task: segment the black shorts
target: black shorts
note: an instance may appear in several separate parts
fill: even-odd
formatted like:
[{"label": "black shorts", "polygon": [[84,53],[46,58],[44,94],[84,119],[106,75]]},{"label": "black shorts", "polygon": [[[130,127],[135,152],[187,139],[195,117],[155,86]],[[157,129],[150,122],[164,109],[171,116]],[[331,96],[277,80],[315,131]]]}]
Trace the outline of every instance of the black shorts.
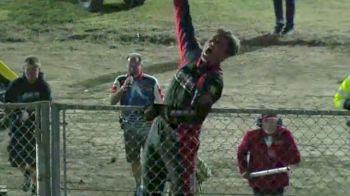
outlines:
[{"label": "black shorts", "polygon": [[9,144],[7,148],[9,155],[9,161],[13,167],[25,166],[26,164],[29,165],[35,165],[36,159],[36,144],[35,133],[33,128],[22,127],[20,128],[12,128],[11,131],[10,136],[10,140]]}]

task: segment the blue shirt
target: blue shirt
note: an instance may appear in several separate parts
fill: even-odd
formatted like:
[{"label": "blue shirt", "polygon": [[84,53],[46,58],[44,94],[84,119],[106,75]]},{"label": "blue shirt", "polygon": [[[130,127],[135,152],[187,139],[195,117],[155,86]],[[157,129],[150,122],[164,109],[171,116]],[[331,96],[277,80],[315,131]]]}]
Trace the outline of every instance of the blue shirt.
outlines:
[{"label": "blue shirt", "polygon": [[[155,77],[146,74],[142,74],[139,76],[134,78],[132,84],[128,88],[123,94],[120,100],[120,105],[133,106],[146,106],[155,103],[162,103],[162,93],[157,80]],[[123,111],[122,114],[122,119],[127,122],[132,121],[130,122],[139,121],[144,121],[143,113],[141,113],[130,111]],[[127,77],[126,73],[125,75],[121,75],[116,78],[113,84],[112,89],[112,93],[115,93],[124,83]]]}]

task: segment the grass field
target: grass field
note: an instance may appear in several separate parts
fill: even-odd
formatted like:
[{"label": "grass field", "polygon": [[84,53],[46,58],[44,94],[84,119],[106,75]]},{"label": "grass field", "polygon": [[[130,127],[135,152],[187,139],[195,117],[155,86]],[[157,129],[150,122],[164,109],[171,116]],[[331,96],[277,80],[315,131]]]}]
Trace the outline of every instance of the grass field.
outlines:
[{"label": "grass field", "polygon": [[[125,9],[121,0],[106,0],[103,13],[88,13],[80,9],[74,0],[0,0],[0,58],[18,73],[21,73],[23,58],[30,54],[36,55],[41,59],[46,77],[52,87],[55,100],[59,102],[93,104],[109,104],[110,86],[117,74],[125,72],[125,57],[127,53],[135,51],[143,53],[145,70],[157,77],[162,87],[166,89],[175,70],[177,59],[177,49],[175,41],[171,0],[147,0],[143,6],[132,9]],[[272,108],[333,109],[332,98],[341,80],[350,73],[349,47],[350,43],[350,5],[347,0],[328,1],[324,0],[311,0],[297,1],[296,32],[291,36],[279,38],[268,36],[274,25],[272,2],[268,0],[190,0],[192,15],[198,37],[201,43],[219,27],[229,28],[241,39],[242,49],[239,56],[230,59],[223,64],[225,86],[223,96],[215,107],[244,108]],[[68,172],[70,188],[89,187],[106,191],[90,192],[80,191],[82,195],[117,195],[111,189],[129,190],[133,188],[132,179],[124,158],[122,138],[118,130],[117,113],[102,113],[98,115],[79,111],[71,115],[67,129],[68,140]],[[349,187],[347,135],[343,117],[320,117],[320,120],[307,116],[307,121],[300,117],[288,116],[286,120],[288,127],[294,130],[303,155],[303,162],[293,175],[292,185],[286,194],[301,195],[348,195],[347,189],[341,187]],[[214,177],[204,184],[204,190],[211,196],[213,192],[222,193],[249,193],[247,185],[239,178],[233,165],[234,150],[239,138],[247,128],[254,123],[250,115],[239,118],[235,115],[225,117],[209,118],[203,134],[201,155],[213,169]],[[0,184],[6,183],[10,186],[16,188],[21,180],[19,172],[9,167],[6,154],[7,132],[0,132]],[[225,127],[216,127],[212,132],[210,127],[218,122]],[[110,163],[110,157],[116,157],[116,163]],[[23,195],[23,193],[13,190],[13,195]],[[70,195],[78,195],[79,191],[75,191]]]}]

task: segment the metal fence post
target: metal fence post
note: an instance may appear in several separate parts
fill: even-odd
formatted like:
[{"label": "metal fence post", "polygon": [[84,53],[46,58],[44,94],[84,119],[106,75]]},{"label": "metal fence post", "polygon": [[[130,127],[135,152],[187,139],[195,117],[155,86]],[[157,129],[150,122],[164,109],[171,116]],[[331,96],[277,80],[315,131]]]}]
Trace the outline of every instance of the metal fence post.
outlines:
[{"label": "metal fence post", "polygon": [[50,166],[50,113],[50,102],[40,103],[40,105],[36,109],[41,108],[37,112],[37,122],[39,121],[41,125],[36,127],[37,133],[37,160],[36,162],[37,166],[37,179],[38,185],[37,190],[39,196],[51,196],[51,192],[50,179],[51,175]]},{"label": "metal fence post", "polygon": [[68,196],[67,183],[67,155],[66,150],[67,152],[67,142],[66,127],[67,123],[66,122],[66,110],[63,110],[62,118],[63,124],[62,132],[63,144],[63,169],[64,185],[64,196]]},{"label": "metal fence post", "polygon": [[60,120],[59,115],[60,109],[59,111],[58,105],[53,103],[51,106],[51,158],[51,173],[52,177],[51,180],[52,192],[52,196],[60,196]]}]

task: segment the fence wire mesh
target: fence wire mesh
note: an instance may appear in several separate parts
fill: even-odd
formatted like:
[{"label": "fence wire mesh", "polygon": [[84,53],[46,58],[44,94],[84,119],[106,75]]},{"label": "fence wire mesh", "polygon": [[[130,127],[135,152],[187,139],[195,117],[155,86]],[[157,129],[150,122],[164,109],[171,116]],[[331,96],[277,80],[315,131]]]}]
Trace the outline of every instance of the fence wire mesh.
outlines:
[{"label": "fence wire mesh", "polygon": [[121,192],[131,190],[133,182],[132,178],[129,172],[129,168],[125,160],[123,136],[123,132],[120,127],[118,115],[120,113],[113,111],[95,111],[73,110],[67,110],[62,114],[65,119],[63,131],[65,138],[63,138],[63,147],[66,147],[65,152],[63,165],[66,169],[67,176],[62,177],[65,179],[69,195],[98,195],[90,192],[97,192],[102,195],[116,195],[115,191]]},{"label": "fence wire mesh", "polygon": [[[92,108],[88,109],[66,108],[60,112],[63,116],[64,144],[63,166],[66,170],[62,181],[63,187],[68,195],[133,195],[135,190],[135,181],[132,175],[130,164],[126,160],[124,130],[122,130],[119,121],[120,110],[107,110]],[[349,129],[346,125],[346,113],[336,112],[330,113],[317,111],[309,112],[298,111],[276,110],[283,121],[283,125],[291,130],[301,154],[301,161],[296,169],[289,173],[290,184],[285,190],[285,195],[348,195],[350,191],[348,188],[350,184],[349,170],[350,160]],[[256,127],[256,120],[266,110],[214,110],[208,117],[203,126],[201,133],[201,142],[198,155],[206,165],[204,171],[210,172],[209,178],[202,182],[198,195],[252,195],[252,190],[249,186],[247,181],[242,178],[238,170],[236,156],[237,146],[248,129]]]},{"label": "fence wire mesh", "polygon": [[36,147],[36,141],[38,137],[37,127],[40,127],[39,105],[1,104],[0,119],[0,129],[1,127],[0,136],[0,167],[1,171],[0,176],[0,184],[3,188],[3,190],[8,189],[12,193],[23,195],[23,191],[30,193],[27,194],[36,193],[36,179],[31,177],[36,175],[35,169],[37,152]]}]

